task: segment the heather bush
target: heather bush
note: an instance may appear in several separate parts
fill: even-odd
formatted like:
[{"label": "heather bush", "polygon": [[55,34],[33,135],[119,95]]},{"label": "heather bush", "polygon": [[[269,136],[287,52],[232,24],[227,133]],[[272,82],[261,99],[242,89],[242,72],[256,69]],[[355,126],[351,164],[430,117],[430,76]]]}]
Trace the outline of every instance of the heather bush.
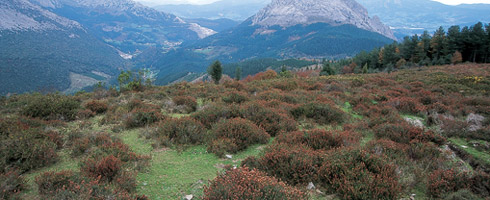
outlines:
[{"label": "heather bush", "polygon": [[314,119],[317,123],[322,124],[338,123],[342,123],[347,119],[343,111],[337,108],[333,105],[319,102],[311,102],[313,103],[308,103],[296,108],[291,110],[291,114],[297,119],[301,117],[305,117],[307,118]]},{"label": "heather bush", "polygon": [[397,109],[399,112],[406,113],[418,114],[420,112],[425,110],[425,108],[420,102],[413,98],[403,97],[401,98],[394,98],[389,100],[386,104],[387,105],[391,106]]},{"label": "heather bush", "polygon": [[238,152],[238,145],[234,143],[235,142],[231,139],[227,138],[218,138],[210,141],[207,145],[207,152],[213,153],[217,156],[221,158],[223,158],[226,154],[230,153],[232,154]]},{"label": "heather bush", "polygon": [[306,184],[310,182],[317,182],[319,178],[317,174],[322,162],[322,153],[302,145],[275,144],[268,148],[263,156],[259,158],[249,158],[242,163],[242,165],[252,168],[256,168],[267,173],[268,174],[293,185],[300,184]]},{"label": "heather bush", "polygon": [[355,138],[349,138],[354,136],[348,132],[328,131],[317,129],[307,131],[298,131],[282,134],[276,137],[276,142],[281,143],[304,145],[309,147],[315,150],[328,150],[343,147],[344,145],[344,141],[348,141],[355,140]]},{"label": "heather bush", "polygon": [[75,119],[77,115],[78,110],[80,107],[80,103],[73,98],[68,96],[57,94],[42,95],[38,94],[34,94],[28,97],[27,104],[22,110],[22,114],[29,117],[39,118],[47,120],[59,120],[70,121]]},{"label": "heather bush", "polygon": [[93,100],[85,104],[85,108],[86,108],[93,112],[97,114],[101,114],[106,112],[108,110],[108,106],[107,103],[100,101]]},{"label": "heather bush", "polygon": [[168,146],[172,144],[177,145],[182,145],[199,144],[203,142],[206,131],[205,127],[199,122],[189,117],[186,117],[178,119],[171,119],[163,121],[158,124],[157,130],[151,135],[156,139],[160,145]]},{"label": "heather bush", "polygon": [[51,195],[55,194],[58,190],[71,184],[69,183],[73,181],[74,181],[76,174],[72,171],[61,171],[59,172],[46,172],[36,177],[35,182],[36,183],[38,187],[38,191],[40,195]]},{"label": "heather bush", "polygon": [[212,104],[208,105],[202,110],[192,114],[191,116],[195,119],[200,122],[208,129],[209,129],[213,126],[212,125],[216,123],[222,119],[226,119],[235,118],[240,116],[239,112],[239,108],[235,105],[234,105]]},{"label": "heather bush", "polygon": [[244,168],[239,168],[231,170],[219,175],[218,177],[211,181],[209,185],[204,187],[204,195],[203,200],[213,200],[217,199],[230,200],[262,200],[281,199],[285,200],[308,199],[308,195],[303,192],[280,181],[275,178],[267,176],[265,173],[252,169]]},{"label": "heather bush", "polygon": [[125,123],[126,127],[129,128],[141,127],[149,125],[159,121],[163,119],[164,117],[161,113],[159,109],[149,108],[136,108],[130,112],[127,117]]},{"label": "heather bush", "polygon": [[462,172],[458,172],[452,168],[448,170],[437,170],[431,173],[428,177],[428,181],[427,185],[428,189],[428,194],[435,198],[439,198],[444,196],[452,192],[455,192],[461,189],[465,189],[469,187],[469,179],[467,174]]},{"label": "heather bush", "polygon": [[21,175],[16,171],[11,171],[4,173],[0,173],[0,199],[16,199],[16,196],[26,188],[25,181]]},{"label": "heather bush", "polygon": [[191,113],[197,110],[197,101],[194,97],[188,96],[177,96],[172,98],[173,102],[178,106],[183,106],[183,109],[184,113]]},{"label": "heather bush", "polygon": [[121,166],[122,164],[120,159],[113,156],[114,155],[109,155],[109,156],[99,159],[98,160],[90,158],[82,162],[80,170],[84,174],[88,177],[96,178],[100,178],[101,180],[111,182],[121,171]]},{"label": "heather bush", "polygon": [[88,119],[95,116],[96,113],[88,109],[81,109],[83,110],[79,110],[77,114],[77,119]]},{"label": "heather bush", "polygon": [[422,134],[423,134],[423,130],[412,126],[407,123],[391,124],[393,123],[386,123],[375,126],[373,129],[376,137],[376,138],[380,139],[384,138],[385,139],[389,139],[396,142],[400,143],[407,144],[418,136]]},{"label": "heather bush", "polygon": [[249,100],[248,99],[247,94],[243,92],[231,91],[233,92],[228,92],[222,95],[222,98],[223,102],[230,104],[235,103],[239,104]]},{"label": "heather bush", "polygon": [[353,149],[340,149],[340,150],[329,152],[326,157],[318,173],[320,180],[330,191],[335,192],[343,199],[396,199],[401,189],[398,183],[397,175],[395,166],[391,165],[383,158],[363,150]]},{"label": "heather bush", "polygon": [[[209,136],[211,141],[218,139],[228,139],[233,145],[226,147],[226,152],[231,153],[235,153],[245,149],[249,146],[255,144],[266,144],[269,140],[270,136],[266,133],[264,129],[258,127],[252,122],[248,120],[240,118],[235,118],[233,119],[226,119],[221,121],[214,125]],[[213,152],[219,152],[219,149],[215,149],[219,143],[214,143],[214,145],[211,145],[208,151]],[[231,149],[232,146],[237,148]],[[224,142],[229,142],[225,140]]]},{"label": "heather bush", "polygon": [[443,199],[446,200],[483,200],[483,199],[474,194],[469,190],[465,189],[462,189],[455,192],[449,194]]},{"label": "heather bush", "polygon": [[240,116],[245,119],[247,119],[253,122],[258,126],[266,130],[266,131],[270,136],[274,137],[279,134],[284,132],[288,132],[297,130],[297,122],[286,114],[284,114],[277,110],[269,109],[260,104],[256,102],[253,102],[242,105],[240,108]]}]

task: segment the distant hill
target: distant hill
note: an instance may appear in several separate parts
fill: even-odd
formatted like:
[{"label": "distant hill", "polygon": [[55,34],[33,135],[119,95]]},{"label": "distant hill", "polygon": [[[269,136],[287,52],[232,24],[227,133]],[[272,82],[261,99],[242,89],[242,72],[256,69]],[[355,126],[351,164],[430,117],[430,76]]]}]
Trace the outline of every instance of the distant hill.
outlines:
[{"label": "distant hill", "polygon": [[[369,18],[364,8],[352,0],[329,1],[313,0],[291,0],[287,1],[275,0],[261,11],[233,29],[225,31],[195,42],[184,43],[181,48],[164,54],[153,52],[154,58],[145,54],[145,59],[138,65],[149,67],[159,72],[156,84],[165,84],[173,81],[191,72],[197,72],[204,71],[209,63],[218,59],[224,63],[230,63],[259,58],[275,58],[279,59],[298,58],[342,58],[354,55],[364,50],[370,50],[394,41],[388,37],[394,38],[392,32],[378,20]],[[276,12],[287,6],[291,12]],[[335,10],[334,14],[326,11]]]},{"label": "distant hill", "polygon": [[225,18],[217,19],[195,18],[197,19],[185,19],[186,21],[190,23],[194,23],[199,24],[199,25],[204,27],[209,28],[215,31],[220,32],[233,28],[240,24],[241,22]]},{"label": "distant hill", "polygon": [[371,16],[376,15],[385,23],[394,28],[395,33],[400,36],[406,35],[419,34],[426,30],[430,31],[435,30],[440,26],[445,26],[446,28],[453,25],[471,25],[480,21],[486,23],[490,22],[490,4],[464,4],[455,6],[447,5],[435,1],[427,0],[358,0],[358,2],[367,8]]},{"label": "distant hill", "polygon": [[89,34],[79,23],[57,15],[25,0],[11,0],[0,2],[0,56],[0,96],[9,93],[19,93],[42,90],[47,91],[74,91],[101,81],[106,81],[117,74],[120,68],[126,67],[127,63],[120,57],[115,49]]},{"label": "distant hill", "polygon": [[173,5],[161,5],[153,7],[158,10],[174,14],[180,17],[187,18],[200,18],[215,19],[226,18],[231,19],[237,21],[243,21],[254,14],[268,4],[271,1],[257,0],[222,0],[210,4],[204,5],[193,5],[189,4]]}]

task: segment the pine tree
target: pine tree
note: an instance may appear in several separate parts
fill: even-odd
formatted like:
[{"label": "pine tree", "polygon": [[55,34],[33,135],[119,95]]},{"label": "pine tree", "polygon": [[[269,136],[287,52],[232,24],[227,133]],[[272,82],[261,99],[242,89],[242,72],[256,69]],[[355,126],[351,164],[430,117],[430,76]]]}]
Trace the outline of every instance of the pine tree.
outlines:
[{"label": "pine tree", "polygon": [[445,32],[444,28],[441,26],[434,34],[430,42],[430,51],[432,55],[432,59],[433,58],[439,59],[441,57],[445,56],[444,52],[443,51],[444,48]]},{"label": "pine tree", "polygon": [[212,78],[215,83],[215,84],[219,84],[219,80],[220,81],[222,77],[222,73],[223,69],[221,64],[220,61],[216,61],[211,65],[210,65],[208,69],[208,73]]},{"label": "pine tree", "polygon": [[241,68],[239,67],[237,67],[235,73],[235,80],[239,81],[241,78]]},{"label": "pine tree", "polygon": [[322,71],[320,72],[320,76],[322,76],[335,75],[335,71],[334,70],[329,62],[325,62],[323,65]]}]

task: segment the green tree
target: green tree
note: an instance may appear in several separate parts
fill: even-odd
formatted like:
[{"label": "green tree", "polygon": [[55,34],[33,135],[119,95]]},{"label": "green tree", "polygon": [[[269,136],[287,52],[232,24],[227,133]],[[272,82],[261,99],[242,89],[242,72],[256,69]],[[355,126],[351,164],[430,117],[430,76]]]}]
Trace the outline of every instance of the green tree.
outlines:
[{"label": "green tree", "polygon": [[367,63],[363,66],[362,71],[362,73],[365,74],[369,73],[368,72],[368,64]]},{"label": "green tree", "polygon": [[443,51],[444,49],[444,43],[446,39],[446,34],[444,28],[441,26],[434,34],[430,42],[430,53],[431,53],[433,58],[437,58],[438,59],[441,57],[446,56],[445,52]]},{"label": "green tree", "polygon": [[235,80],[239,81],[241,78],[241,72],[242,74],[241,69],[241,67],[236,67],[235,74]]},{"label": "green tree", "polygon": [[128,85],[131,78],[131,74],[133,74],[129,71],[121,71],[121,72],[117,79],[119,84],[119,90],[122,91],[123,91],[128,89]]},{"label": "green tree", "polygon": [[208,73],[212,78],[215,83],[215,84],[219,84],[220,79],[221,81],[222,76],[222,72],[223,70],[222,65],[220,61],[215,61],[214,63],[210,65],[208,69]]},{"label": "green tree", "polygon": [[323,67],[320,73],[320,76],[322,76],[335,75],[335,71],[334,70],[329,62],[324,62],[323,65]]}]

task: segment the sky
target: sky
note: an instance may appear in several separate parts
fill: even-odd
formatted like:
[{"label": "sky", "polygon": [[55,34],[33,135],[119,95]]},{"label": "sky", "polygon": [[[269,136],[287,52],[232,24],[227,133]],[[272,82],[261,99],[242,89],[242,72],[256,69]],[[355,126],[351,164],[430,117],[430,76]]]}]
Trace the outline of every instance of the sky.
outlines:
[{"label": "sky", "polygon": [[[146,2],[159,5],[168,4],[182,4],[186,3],[193,4],[207,4],[212,3],[219,0],[137,0],[135,1]],[[490,0],[434,0],[439,2],[451,5],[455,5],[463,3],[485,3],[490,4]]]}]

